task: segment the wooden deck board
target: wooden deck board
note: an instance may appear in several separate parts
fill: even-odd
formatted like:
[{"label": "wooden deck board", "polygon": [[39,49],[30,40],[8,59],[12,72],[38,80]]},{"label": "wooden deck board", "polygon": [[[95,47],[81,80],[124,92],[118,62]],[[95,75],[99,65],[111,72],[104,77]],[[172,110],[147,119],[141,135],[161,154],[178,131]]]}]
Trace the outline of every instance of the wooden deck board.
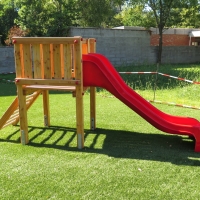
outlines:
[{"label": "wooden deck board", "polygon": [[74,86],[61,86],[47,85],[29,85],[27,86],[26,86],[23,88],[24,90],[29,89],[33,89],[48,90],[58,90],[71,91],[75,91],[76,89],[76,87]]}]

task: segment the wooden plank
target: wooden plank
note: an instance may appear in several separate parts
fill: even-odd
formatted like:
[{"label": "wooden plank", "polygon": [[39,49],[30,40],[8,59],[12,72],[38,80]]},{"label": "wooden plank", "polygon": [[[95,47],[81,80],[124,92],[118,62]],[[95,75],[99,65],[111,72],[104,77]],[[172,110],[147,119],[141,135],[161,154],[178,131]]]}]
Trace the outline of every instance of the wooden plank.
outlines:
[{"label": "wooden plank", "polygon": [[23,77],[22,70],[23,72],[23,68],[21,62],[22,54],[20,48],[21,50],[20,45],[21,44],[15,44],[14,47],[15,63],[15,68],[16,76],[17,78],[21,78]]},{"label": "wooden plank", "polygon": [[34,98],[33,97],[32,95],[28,95],[27,97],[26,95],[26,102],[30,101]]},{"label": "wooden plank", "polygon": [[32,44],[33,56],[33,62],[34,74],[34,78],[43,78],[42,75],[43,70],[42,69],[41,59],[40,48],[40,44],[34,44],[33,46]]},{"label": "wooden plank", "polygon": [[61,69],[61,56],[60,49],[60,45],[56,44],[53,44],[53,57],[54,73],[54,78],[56,79],[60,79],[62,78]]},{"label": "wooden plank", "polygon": [[81,81],[79,80],[72,80],[56,79],[32,79],[20,78],[15,80],[17,86],[18,85],[72,85],[70,86],[80,85],[81,83]]},{"label": "wooden plank", "polygon": [[23,47],[23,55],[24,71],[24,77],[27,78],[32,78],[32,64],[31,53],[31,49],[30,44],[24,44]]},{"label": "wooden plank", "polygon": [[17,44],[73,44],[74,42],[74,40],[78,40],[80,39],[79,35],[78,37],[15,37],[11,38],[16,41],[14,42]]},{"label": "wooden plank", "polygon": [[50,45],[48,44],[44,44],[42,45],[43,55],[43,63],[44,75],[44,79],[50,79],[52,78],[51,65],[51,56]]},{"label": "wooden plank", "polygon": [[88,54],[88,44],[86,43],[87,44],[82,44],[82,53],[84,54]]},{"label": "wooden plank", "polygon": [[88,40],[87,38],[82,38],[82,44],[87,44]]},{"label": "wooden plank", "polygon": [[29,141],[28,136],[28,132],[27,115],[26,102],[26,98],[23,94],[23,90],[22,86],[18,85],[17,86],[18,97],[19,103],[19,108],[20,124],[21,139],[21,143],[23,144],[27,144]]},{"label": "wooden plank", "polygon": [[64,59],[64,79],[71,79],[72,77],[72,64],[71,49],[71,45],[63,45]]},{"label": "wooden plank", "polygon": [[11,121],[10,121],[3,125],[5,126],[1,127],[4,128],[8,126],[13,124],[15,121],[15,120]]},{"label": "wooden plank", "polygon": [[62,86],[46,85],[29,85],[31,86],[27,86],[23,88],[25,92],[25,94],[27,94],[26,91],[28,92],[30,90],[33,92],[39,90],[37,89],[44,90],[56,90],[71,91],[75,91],[76,89],[76,87],[74,86]]},{"label": "wooden plank", "polygon": [[51,77],[54,77],[54,64],[53,51],[53,44],[50,44],[50,54],[51,68]]},{"label": "wooden plank", "polygon": [[72,77],[75,78],[76,71],[75,64],[76,66],[75,61],[75,56],[76,58],[75,52],[74,45],[71,45],[71,61],[72,73]]},{"label": "wooden plank", "polygon": [[[19,112],[14,113],[16,114],[12,114],[10,118],[17,118],[15,117],[19,116]],[[17,110],[18,112],[18,109]]]},{"label": "wooden plank", "polygon": [[8,118],[10,119],[6,121],[6,124],[12,124],[16,119],[16,117],[17,119],[19,115],[14,117]]},{"label": "wooden plank", "polygon": [[[90,128],[91,130],[95,130],[96,128],[96,88],[94,87],[90,87]],[[96,40],[92,38],[91,37],[88,41],[88,52],[91,53],[96,53]]]},{"label": "wooden plank", "polygon": [[[37,92],[35,92],[27,97],[26,95],[26,109],[28,112],[28,110],[32,105],[40,94],[41,92],[41,91],[37,89]],[[16,118],[15,122],[12,124],[15,125],[19,122],[19,118],[20,117]],[[32,97],[30,101],[28,101],[27,102],[27,98],[29,100],[30,98],[28,97]],[[24,94],[24,88],[23,90],[23,96]]]},{"label": "wooden plank", "polygon": [[96,53],[96,39],[92,38],[88,39],[88,44],[89,48],[88,46],[89,50],[88,52],[91,53]]},{"label": "wooden plank", "polygon": [[63,79],[64,75],[64,49],[63,44],[60,44],[60,52],[61,66],[61,76]]},{"label": "wooden plank", "polygon": [[96,88],[94,87],[90,87],[90,128],[91,130],[95,130],[96,128]]},{"label": "wooden plank", "polygon": [[50,91],[47,90],[43,91],[43,106],[44,120],[44,126],[50,126],[50,116],[49,101],[49,92]]},{"label": "wooden plank", "polygon": [[18,106],[18,98],[16,97],[12,103],[2,117],[1,116],[0,123],[0,130],[6,122],[10,117],[16,110]]},{"label": "wooden plank", "polygon": [[82,71],[82,43],[80,39],[74,46],[75,54],[75,68],[76,72],[75,74],[75,78],[81,80],[81,84],[76,87],[76,118],[77,136],[77,145],[79,149],[82,149],[84,146],[84,117],[83,98],[83,86],[82,82],[83,78]]}]

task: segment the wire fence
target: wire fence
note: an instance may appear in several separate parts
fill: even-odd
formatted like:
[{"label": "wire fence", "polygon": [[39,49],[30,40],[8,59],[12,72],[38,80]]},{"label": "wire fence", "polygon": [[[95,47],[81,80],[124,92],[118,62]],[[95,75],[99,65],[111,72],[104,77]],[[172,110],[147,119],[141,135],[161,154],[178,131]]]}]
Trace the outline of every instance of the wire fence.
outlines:
[{"label": "wire fence", "polygon": [[[158,72],[119,72],[119,74],[156,74],[170,78],[176,79],[180,81],[184,81],[192,84],[200,84],[200,82],[190,80],[183,78],[178,77],[166,74]],[[181,107],[185,108],[194,109],[200,110],[200,107],[191,106],[187,105],[179,104],[172,102],[167,102],[163,101],[155,100],[155,96],[154,95],[154,100],[146,100],[149,102],[153,103],[164,104],[168,105]],[[14,80],[10,80],[2,78],[0,78],[0,81],[2,81],[6,83],[12,83],[12,84],[16,82]],[[6,73],[0,73],[0,75],[16,74],[14,73],[16,72],[10,72]]]},{"label": "wire fence", "polygon": [[[158,72],[119,72],[119,74],[154,74],[164,76],[169,78],[178,79],[176,80],[187,82],[193,84],[200,84],[200,82],[195,81],[186,79],[185,78],[181,78],[176,76],[173,76],[171,75]],[[164,104],[168,105],[181,107],[186,108],[195,109],[200,110],[200,107],[191,106],[187,105],[178,104],[173,102],[167,102],[163,101],[155,100],[155,88],[154,91],[154,99],[152,100],[146,100],[149,102],[153,103]]]}]

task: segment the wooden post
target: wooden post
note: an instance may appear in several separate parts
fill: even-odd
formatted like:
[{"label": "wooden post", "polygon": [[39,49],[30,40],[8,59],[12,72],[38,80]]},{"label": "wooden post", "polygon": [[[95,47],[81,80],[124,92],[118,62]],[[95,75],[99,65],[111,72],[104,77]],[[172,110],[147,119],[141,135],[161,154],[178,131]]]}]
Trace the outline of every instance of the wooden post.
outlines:
[{"label": "wooden post", "polygon": [[80,80],[81,80],[81,84],[76,86],[76,116],[77,134],[77,145],[79,149],[82,149],[84,146],[84,117],[83,98],[83,83],[82,64],[82,43],[81,38],[76,38],[74,42],[75,58],[75,79]]},{"label": "wooden post", "polygon": [[43,106],[44,120],[44,126],[50,126],[50,116],[49,101],[49,92],[48,90],[44,90],[43,93]]},{"label": "wooden post", "polygon": [[[44,73],[44,79],[51,79],[52,74],[51,69],[51,54],[50,45],[48,44],[43,44],[41,49],[42,49],[43,54],[42,55],[42,62]],[[47,90],[45,90],[41,93],[43,93],[43,106],[44,122],[44,126],[50,126],[50,116],[49,99],[49,91]]]},{"label": "wooden post", "polygon": [[[26,144],[29,142],[28,135],[28,131],[27,116],[26,101],[26,97],[23,93],[23,90],[22,85],[17,85],[17,90],[19,109],[20,128],[21,136],[21,142],[22,144]],[[23,59],[23,50],[22,45],[18,44],[15,44],[15,62],[16,78],[23,78],[24,76],[24,65],[21,60]]]},{"label": "wooden post", "polygon": [[91,130],[95,130],[96,128],[96,87],[90,87],[90,128]]},{"label": "wooden post", "polygon": [[[90,128],[91,130],[95,130],[96,128],[96,87],[90,87]],[[96,53],[96,43],[95,39],[89,39],[88,42],[88,53]]]},{"label": "wooden post", "polygon": [[25,145],[26,144],[29,142],[28,136],[28,132],[27,115],[26,101],[26,97],[23,93],[23,89],[21,85],[17,85],[17,89],[19,105],[19,109],[20,123],[21,140],[21,143]]}]

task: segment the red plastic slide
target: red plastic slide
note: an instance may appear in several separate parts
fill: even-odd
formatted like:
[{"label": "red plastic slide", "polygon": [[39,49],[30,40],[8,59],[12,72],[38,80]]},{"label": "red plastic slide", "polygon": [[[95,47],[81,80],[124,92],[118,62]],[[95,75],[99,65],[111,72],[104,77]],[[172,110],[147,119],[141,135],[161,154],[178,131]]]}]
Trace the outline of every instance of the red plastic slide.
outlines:
[{"label": "red plastic slide", "polygon": [[106,57],[100,54],[89,54],[87,55],[83,55],[83,74],[84,86],[92,86],[105,88],[107,90],[138,114],[155,127],[160,130],[169,133],[173,134],[188,135],[194,137],[196,141],[195,146],[195,151],[200,153],[200,122],[194,118],[175,116],[167,114],[161,111],[155,107],[143,98],[137,93],[128,86],[125,83],[121,77]]}]

